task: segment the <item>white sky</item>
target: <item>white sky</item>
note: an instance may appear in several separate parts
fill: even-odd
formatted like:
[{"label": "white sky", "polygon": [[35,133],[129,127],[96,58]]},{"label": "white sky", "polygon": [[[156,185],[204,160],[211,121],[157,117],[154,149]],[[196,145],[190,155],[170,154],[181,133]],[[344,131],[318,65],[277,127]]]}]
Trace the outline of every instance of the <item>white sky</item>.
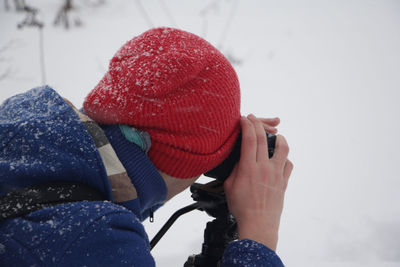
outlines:
[{"label": "white sky", "polygon": [[[278,253],[287,266],[400,266],[400,212],[399,199],[400,181],[397,168],[400,145],[400,108],[398,104],[400,85],[400,1],[363,0],[331,1],[324,0],[288,1],[222,0],[205,14],[208,22],[206,29],[201,12],[211,1],[147,0],[143,4],[154,26],[175,26],[203,36],[223,51],[243,61],[236,67],[242,87],[242,113],[268,117],[279,116],[282,120],[280,131],[287,139],[291,147],[290,157],[295,167],[288,190],[281,225]],[[150,28],[134,1],[112,0],[97,8],[90,8],[84,4],[92,1],[77,1],[82,8],[72,16],[79,16],[85,25],[68,31],[51,26],[59,2],[47,0],[26,1],[43,10],[38,17],[47,24],[43,30],[45,54],[46,82],[80,107],[85,96],[98,82],[106,70],[109,59],[124,42]],[[17,30],[16,26],[25,16],[11,12],[5,12],[2,4],[0,10],[0,49],[0,70],[0,74],[9,71],[7,77],[0,81],[0,101],[41,84],[39,53],[39,34],[37,29]],[[158,266],[181,266],[189,255],[200,251],[205,222],[211,219],[200,212],[194,212],[180,219],[153,250]],[[151,238],[173,211],[191,202],[190,193],[186,192],[158,211],[154,224],[144,223]],[[233,11],[232,22],[227,24]]]}]

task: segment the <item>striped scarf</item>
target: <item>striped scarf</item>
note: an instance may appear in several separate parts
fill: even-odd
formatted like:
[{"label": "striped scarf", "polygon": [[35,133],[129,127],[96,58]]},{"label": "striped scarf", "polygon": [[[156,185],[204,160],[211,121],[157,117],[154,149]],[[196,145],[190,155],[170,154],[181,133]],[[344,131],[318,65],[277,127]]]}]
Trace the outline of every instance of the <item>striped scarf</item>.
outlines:
[{"label": "striped scarf", "polygon": [[126,170],[122,164],[119,159],[103,131],[97,123],[81,112],[75,107],[72,103],[65,99],[66,102],[72,107],[79,117],[85,126],[92,138],[96,146],[101,157],[106,170],[107,175],[111,186],[114,202],[123,202],[131,200],[137,198],[137,192],[131,181],[130,177],[128,175]]}]

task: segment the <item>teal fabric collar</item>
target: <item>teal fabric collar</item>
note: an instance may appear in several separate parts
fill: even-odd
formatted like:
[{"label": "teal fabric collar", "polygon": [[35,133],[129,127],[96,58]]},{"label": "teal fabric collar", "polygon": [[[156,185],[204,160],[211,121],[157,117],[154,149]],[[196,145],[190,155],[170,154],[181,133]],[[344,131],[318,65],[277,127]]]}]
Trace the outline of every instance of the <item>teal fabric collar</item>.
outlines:
[{"label": "teal fabric collar", "polygon": [[147,132],[139,130],[133,127],[126,125],[119,125],[120,130],[127,140],[137,145],[147,154],[151,146],[151,141],[150,136]]}]

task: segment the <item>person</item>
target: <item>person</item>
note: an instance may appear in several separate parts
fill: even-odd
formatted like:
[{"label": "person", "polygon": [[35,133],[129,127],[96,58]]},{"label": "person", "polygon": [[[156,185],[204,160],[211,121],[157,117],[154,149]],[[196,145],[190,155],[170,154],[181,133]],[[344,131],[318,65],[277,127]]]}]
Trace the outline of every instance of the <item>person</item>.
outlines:
[{"label": "person", "polygon": [[215,167],[228,156],[238,135],[242,130],[242,146],[240,160],[224,184],[229,209],[237,221],[239,239],[229,244],[221,261],[221,266],[284,266],[276,252],[279,226],[285,192],[293,165],[288,159],[288,144],[283,136],[278,134],[274,156],[269,159],[265,131],[275,133],[280,119],[263,119],[250,115],[246,117],[240,114],[240,92],[238,78],[232,66],[222,54],[204,39],[185,31],[169,28],[156,28],[145,32],[129,41],[115,54],[104,77],[85,99],[80,111],[49,86],[38,87],[5,100],[0,107],[0,180],[0,266],[154,266],[155,262],[150,253],[148,237],[141,222],[148,217],[165,202],[194,183],[201,174]]}]

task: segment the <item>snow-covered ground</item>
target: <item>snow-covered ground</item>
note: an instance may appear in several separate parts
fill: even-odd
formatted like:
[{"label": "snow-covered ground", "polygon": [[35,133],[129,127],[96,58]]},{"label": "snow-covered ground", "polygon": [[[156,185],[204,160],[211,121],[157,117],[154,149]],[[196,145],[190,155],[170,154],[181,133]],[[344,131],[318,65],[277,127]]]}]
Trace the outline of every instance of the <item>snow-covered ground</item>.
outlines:
[{"label": "snow-covered ground", "polygon": [[[84,26],[68,30],[51,26],[60,1],[42,0],[26,1],[42,10],[38,18],[46,23],[43,32],[46,82],[78,106],[106,71],[108,61],[123,43],[152,26],[174,26],[190,31],[204,37],[227,54],[241,61],[241,65],[235,65],[242,87],[242,113],[268,117],[279,116],[281,120],[280,132],[285,135],[291,146],[290,157],[295,165],[288,190],[281,225],[278,253],[288,266],[400,266],[400,183],[398,167],[400,142],[400,2],[395,0],[306,0],[302,1],[242,0],[201,1],[153,0],[141,1],[148,15],[147,19],[136,1],[110,0],[95,9],[87,5],[96,1],[76,1],[81,8],[72,16],[80,16]],[[16,25],[24,18],[23,14],[5,11],[2,0],[0,7],[0,78],[0,102],[14,94],[25,91],[42,83],[39,55],[39,31],[35,28],[16,29]],[[208,215],[195,211],[178,220],[156,247],[153,254],[159,266],[182,266],[188,255],[200,252],[203,232]],[[186,191],[156,213],[155,223],[144,223],[151,238],[173,212],[191,202],[190,193]]]}]

